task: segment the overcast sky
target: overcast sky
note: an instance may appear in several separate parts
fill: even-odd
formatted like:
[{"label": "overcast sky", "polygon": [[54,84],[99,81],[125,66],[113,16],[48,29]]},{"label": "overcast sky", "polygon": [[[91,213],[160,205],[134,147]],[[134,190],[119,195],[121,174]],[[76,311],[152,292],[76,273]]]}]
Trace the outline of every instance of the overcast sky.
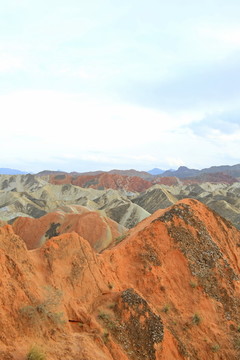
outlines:
[{"label": "overcast sky", "polygon": [[72,171],[109,170],[113,168],[147,170],[156,167],[164,169],[173,168],[183,165],[193,168],[202,168],[217,165],[240,163],[240,0],[167,0],[120,0],[63,0],[8,0],[0,2],[0,100],[1,122],[0,167],[10,167],[33,172],[45,169]]}]

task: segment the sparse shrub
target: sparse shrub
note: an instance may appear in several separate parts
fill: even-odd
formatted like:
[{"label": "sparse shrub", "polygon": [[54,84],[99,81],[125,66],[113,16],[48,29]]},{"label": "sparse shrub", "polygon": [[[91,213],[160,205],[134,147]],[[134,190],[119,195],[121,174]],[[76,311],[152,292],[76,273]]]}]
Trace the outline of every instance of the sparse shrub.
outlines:
[{"label": "sparse shrub", "polygon": [[61,317],[63,317],[63,313],[57,312],[53,312],[42,304],[39,304],[35,306],[28,305],[30,306],[25,306],[23,307],[19,310],[21,314],[33,324],[37,324],[39,320],[43,320],[44,321],[49,320],[54,323],[60,325],[65,323],[65,320]]},{"label": "sparse shrub", "polygon": [[44,288],[45,296],[45,300],[44,302],[46,306],[50,306],[50,307],[54,306],[58,306],[60,302],[62,295],[63,295],[61,290],[55,288],[51,286],[45,286]]},{"label": "sparse shrub", "polygon": [[237,330],[237,332],[240,332],[240,325],[238,325]]},{"label": "sparse shrub", "polygon": [[46,360],[46,356],[45,355],[37,346],[33,346],[30,350],[27,355],[26,360]]},{"label": "sparse shrub", "polygon": [[109,340],[109,333],[106,331],[105,330],[102,336],[102,337],[104,344],[107,344]]},{"label": "sparse shrub", "polygon": [[111,321],[108,321],[107,326],[109,329],[114,330],[117,328],[117,324],[113,321],[109,320]]},{"label": "sparse shrub", "polygon": [[119,236],[115,239],[115,243],[117,244],[124,240],[127,236],[127,234],[124,234]]},{"label": "sparse shrub", "polygon": [[220,345],[219,344],[215,344],[211,346],[211,348],[212,352],[218,352],[220,349]]},{"label": "sparse shrub", "polygon": [[100,312],[98,315],[98,318],[102,320],[107,328],[110,330],[115,330],[117,327],[117,323],[114,321],[113,320],[110,314],[104,312]]},{"label": "sparse shrub", "polygon": [[201,321],[201,319],[199,315],[200,314],[195,313],[192,317],[192,323],[196,325],[199,325]]},{"label": "sparse shrub", "polygon": [[98,315],[98,318],[102,320],[109,320],[109,314],[106,313],[101,311]]},{"label": "sparse shrub", "polygon": [[169,312],[170,308],[171,307],[167,304],[163,306],[165,307],[162,308],[162,312],[167,313]]},{"label": "sparse shrub", "polygon": [[35,306],[29,305],[28,305],[19,309],[20,314],[30,321],[33,325],[34,324],[39,320],[37,320],[38,316],[37,310]]},{"label": "sparse shrub", "polygon": [[240,349],[240,337],[237,337],[234,342],[234,345],[235,349],[239,351]]},{"label": "sparse shrub", "polygon": [[34,325],[38,324],[40,320],[45,321],[49,320],[55,324],[60,325],[64,323],[63,317],[63,313],[57,312],[54,311],[56,306],[58,306],[60,302],[60,299],[62,295],[61,291],[48,286],[44,288],[45,292],[45,298],[43,302],[39,302],[35,301],[33,305],[27,305],[19,309],[20,314],[23,316]]},{"label": "sparse shrub", "polygon": [[114,285],[115,284],[109,283],[108,282],[108,287],[110,290],[113,289]]},{"label": "sparse shrub", "polygon": [[190,285],[192,288],[196,288],[198,285],[198,284],[192,281],[191,280]]}]

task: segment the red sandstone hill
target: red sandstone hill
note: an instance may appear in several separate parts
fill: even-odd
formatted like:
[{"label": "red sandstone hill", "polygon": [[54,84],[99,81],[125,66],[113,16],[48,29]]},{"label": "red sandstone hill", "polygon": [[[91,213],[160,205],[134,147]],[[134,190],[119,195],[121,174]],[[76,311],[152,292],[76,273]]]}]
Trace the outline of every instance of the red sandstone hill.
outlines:
[{"label": "red sandstone hill", "polygon": [[65,213],[61,211],[46,214],[45,216],[39,218],[19,217],[13,222],[13,231],[25,241],[28,249],[35,249],[41,246],[50,238],[66,233],[75,232],[86,239],[95,250],[100,251],[107,247],[113,240],[115,238],[121,235],[126,229],[114,221],[107,217],[102,215],[98,212],[90,211],[86,208],[78,206],[78,213]]},{"label": "red sandstone hill", "polygon": [[145,180],[140,177],[134,176],[126,176],[118,174],[101,173],[97,175],[82,175],[75,177],[69,174],[51,175],[49,182],[55,184],[65,184],[70,183],[82,187],[87,187],[97,189],[107,189],[109,188],[118,190],[123,189],[127,191],[141,192],[147,189],[152,185],[150,181]]},{"label": "red sandstone hill", "polygon": [[146,190],[154,184],[173,185],[177,185],[181,183],[178,178],[172,177],[158,177],[151,181],[142,178],[137,176],[129,176],[111,173],[101,173],[96,175],[85,175],[73,176],[70,174],[63,174],[51,175],[49,179],[50,183],[58,185],[66,184],[70,183],[84,188],[105,189],[125,190],[131,192],[141,192]]},{"label": "red sandstone hill", "polygon": [[124,190],[130,192],[142,192],[146,190],[153,185],[156,184],[169,185],[167,186],[194,184],[201,184],[205,182],[228,184],[232,184],[239,181],[237,179],[231,176],[223,173],[205,174],[200,174],[199,176],[195,177],[180,179],[174,176],[162,177],[160,176],[147,180],[144,179],[139,176],[128,176],[120,174],[103,172],[101,173],[85,175],[59,174],[51,174],[49,177],[49,182],[56,185],[66,184],[70,183],[84,188],[107,189]]},{"label": "red sandstone hill", "polygon": [[240,297],[240,262],[239,258],[240,240],[240,232],[225,220],[196,200],[184,200],[167,209],[159,210],[133,228],[121,242],[117,244],[118,240],[108,249],[99,254],[95,252],[87,241],[75,232],[62,234],[50,239],[40,248],[28,251],[23,239],[15,234],[11,226],[7,225],[0,228],[0,257],[1,285],[0,299],[1,317],[0,356],[2,360],[24,360],[32,345],[37,345],[40,350],[46,354],[46,359],[87,360],[223,360],[239,359],[240,351],[239,315]]}]

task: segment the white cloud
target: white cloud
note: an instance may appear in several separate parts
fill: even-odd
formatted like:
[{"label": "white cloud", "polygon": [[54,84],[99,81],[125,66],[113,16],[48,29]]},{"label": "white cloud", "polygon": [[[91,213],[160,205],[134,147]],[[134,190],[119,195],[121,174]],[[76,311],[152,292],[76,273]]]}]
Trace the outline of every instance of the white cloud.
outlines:
[{"label": "white cloud", "polygon": [[[46,160],[46,164],[62,158],[64,163],[76,161],[92,162],[102,164],[117,164],[124,167],[124,163],[146,168],[157,163],[161,152],[161,144],[167,141],[171,142],[171,131],[182,131],[181,127],[191,122],[191,117],[197,117],[197,113],[187,114],[189,113],[170,114],[157,110],[113,102],[105,98],[95,99],[82,94],[71,94],[49,91],[22,91],[0,96],[2,125],[1,129],[5,139],[1,143],[1,159],[5,158],[6,148],[9,156],[13,158],[20,154],[25,160],[38,162]],[[158,145],[151,149],[153,143]],[[172,160],[171,166],[176,165]],[[182,164],[182,160],[176,164]]]},{"label": "white cloud", "polygon": [[192,118],[187,115],[182,114],[178,116],[169,114],[165,112],[137,106],[132,106],[127,104],[113,103],[105,99],[94,99],[89,96],[81,94],[67,94],[58,92],[42,91],[23,91],[0,96],[1,112],[1,117],[3,121],[2,130],[6,133],[11,132],[11,137],[18,136],[37,136],[42,139],[43,144],[55,147],[59,150],[63,146],[73,149],[103,150],[129,148],[146,143],[150,143],[157,140],[163,136],[166,131],[170,131],[190,122]]},{"label": "white cloud", "polygon": [[186,0],[183,4],[176,0],[161,2],[154,0],[139,5],[137,1],[123,0],[117,8],[113,2],[93,0],[82,2],[71,0],[67,3],[57,0],[36,2],[28,0],[10,0],[0,5],[0,19],[4,32],[0,37],[0,65],[1,83],[0,90],[1,130],[0,159],[15,159],[19,156],[32,164],[35,162],[53,164],[58,162],[64,165],[79,161],[97,164],[128,164],[148,168],[150,163],[154,166],[175,167],[182,165],[205,166],[224,158],[225,154],[229,154],[229,162],[239,150],[238,117],[204,121],[205,113],[223,112],[238,106],[239,98],[239,57],[240,51],[239,2],[232,0],[195,3],[191,0]]},{"label": "white cloud", "polygon": [[206,25],[198,30],[199,34],[200,35],[207,39],[207,41],[212,40],[217,41],[217,45],[221,46],[222,50],[239,50],[240,48],[240,27],[236,26],[232,27],[231,25],[225,26],[224,25],[218,26],[212,26]]},{"label": "white cloud", "polygon": [[[48,167],[72,170],[81,163],[85,164],[83,171],[88,169],[91,164],[95,164],[95,168],[103,168],[110,167],[148,169],[155,166],[166,168],[184,165],[194,167],[204,167],[214,163],[228,154],[232,159],[239,143],[239,132],[234,131],[228,134],[219,131],[218,127],[209,128],[208,120],[198,121],[202,114],[197,112],[173,112],[169,113],[158,110],[114,102],[105,98],[92,98],[84,94],[69,94],[52,91],[22,91],[0,96],[1,116],[2,122],[1,126],[2,138],[0,149],[0,161],[15,159],[19,157],[34,167],[34,163],[47,163]],[[204,130],[201,136],[197,133]],[[205,130],[200,126],[208,126]],[[28,171],[32,169],[28,167]]]},{"label": "white cloud", "polygon": [[63,67],[56,71],[55,70],[56,75],[66,75],[71,77],[75,77],[83,79],[92,79],[96,76],[93,75],[93,72],[87,69],[82,67],[78,68],[68,67]]},{"label": "white cloud", "polygon": [[240,131],[235,132],[237,133],[228,134],[224,134],[220,131],[216,129],[212,129],[208,136],[209,139],[215,141],[219,143],[223,143],[227,144],[231,143],[232,145],[237,142],[240,150]]},{"label": "white cloud", "polygon": [[22,58],[18,56],[4,52],[0,52],[0,73],[6,73],[10,72],[23,68],[24,66]]},{"label": "white cloud", "polygon": [[167,157],[165,160],[166,163],[169,164],[170,167],[177,168],[180,166],[181,166],[185,165],[184,161],[181,158]]}]

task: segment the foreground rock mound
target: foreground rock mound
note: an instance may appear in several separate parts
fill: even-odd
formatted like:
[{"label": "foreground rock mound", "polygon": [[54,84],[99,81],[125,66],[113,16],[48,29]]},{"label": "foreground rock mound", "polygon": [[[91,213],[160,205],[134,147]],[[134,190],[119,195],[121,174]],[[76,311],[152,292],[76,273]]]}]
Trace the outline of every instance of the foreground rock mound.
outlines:
[{"label": "foreground rock mound", "polygon": [[0,228],[0,251],[1,291],[0,296],[2,333],[0,339],[1,359],[12,359],[23,360],[34,343],[46,355],[46,359],[89,360],[167,360],[238,359],[240,354],[240,337],[239,333],[240,317],[239,311],[240,303],[239,260],[240,232],[225,220],[196,200],[183,200],[165,210],[159,210],[130,230],[121,242],[97,255],[89,242],[75,232],[61,234],[51,238],[40,248],[28,251],[22,238],[15,234],[11,226],[7,225]]}]

